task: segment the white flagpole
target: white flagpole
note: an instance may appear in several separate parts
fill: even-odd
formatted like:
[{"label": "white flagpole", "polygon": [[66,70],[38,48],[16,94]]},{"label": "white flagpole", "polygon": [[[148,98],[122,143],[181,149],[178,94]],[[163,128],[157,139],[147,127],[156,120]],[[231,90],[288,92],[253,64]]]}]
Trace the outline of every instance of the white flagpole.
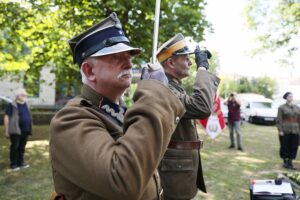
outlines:
[{"label": "white flagpole", "polygon": [[155,15],[154,22],[154,26],[153,41],[153,45],[152,58],[152,62],[153,64],[156,63],[156,56],[158,41],[158,31],[159,27],[160,11],[160,5],[161,1],[160,0],[156,0]]}]

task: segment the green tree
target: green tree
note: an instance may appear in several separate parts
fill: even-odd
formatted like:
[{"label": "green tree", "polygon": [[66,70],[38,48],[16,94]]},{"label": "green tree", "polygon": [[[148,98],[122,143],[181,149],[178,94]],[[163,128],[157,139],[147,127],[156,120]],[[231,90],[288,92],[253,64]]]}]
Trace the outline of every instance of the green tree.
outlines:
[{"label": "green tree", "polygon": [[[32,69],[30,75],[37,76],[43,66],[50,63],[56,76],[56,81],[58,86],[65,84],[78,86],[81,81],[78,67],[72,61],[71,52],[67,43],[67,40],[91,26],[107,16],[114,11],[117,13],[123,25],[123,28],[133,46],[141,47],[144,53],[139,58],[135,60],[135,64],[143,60],[147,61],[151,58],[152,46],[153,24],[155,1],[100,0],[96,1],[76,0],[25,0],[18,2],[0,1],[0,67],[1,71],[12,69],[19,69],[28,70],[29,66]],[[192,36],[194,40],[199,41],[203,40],[203,32],[209,25],[204,16],[203,11],[206,4],[205,0],[167,0],[161,2],[161,14],[159,36],[159,42],[165,41],[176,33],[180,32],[187,36]]]},{"label": "green tree", "polygon": [[264,95],[264,96],[268,98],[272,98],[277,89],[276,81],[270,77],[264,76],[265,77],[261,77],[254,79],[251,80],[253,89],[252,92],[253,92]]},{"label": "green tree", "polygon": [[277,89],[276,81],[269,77],[265,76],[263,77],[252,78],[242,77],[235,81],[233,78],[229,77],[222,78],[222,80],[219,89],[220,87],[220,96],[226,99],[231,92],[244,93],[255,93],[263,95],[268,98],[272,98]]},{"label": "green tree", "polygon": [[233,78],[229,77],[221,77],[221,81],[219,87],[219,93],[222,98],[227,98],[231,92],[235,92],[239,91],[237,89],[237,84],[234,80]]},{"label": "green tree", "polygon": [[237,88],[237,92],[241,93],[245,93],[254,92],[253,89],[254,86],[252,85],[250,80],[246,77],[243,77],[239,79],[238,82]]},{"label": "green tree", "polygon": [[299,50],[299,47],[295,41],[295,39],[300,37],[300,0],[275,0],[277,1],[269,0],[268,1],[262,0],[249,0],[247,5],[245,9],[245,13],[248,25],[250,29],[255,30],[258,35],[258,39],[261,43],[261,50],[269,50],[272,52],[280,48],[284,49],[286,53],[282,55],[282,59],[288,58],[292,56],[294,52]]}]

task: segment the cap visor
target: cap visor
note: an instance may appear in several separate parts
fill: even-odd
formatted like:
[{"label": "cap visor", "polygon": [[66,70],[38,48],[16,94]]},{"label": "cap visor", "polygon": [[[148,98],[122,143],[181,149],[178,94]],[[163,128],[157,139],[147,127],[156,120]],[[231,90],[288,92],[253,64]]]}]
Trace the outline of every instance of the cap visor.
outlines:
[{"label": "cap visor", "polygon": [[193,54],[194,52],[195,51],[187,50],[186,51],[178,53],[173,54],[176,55],[180,55]]},{"label": "cap visor", "polygon": [[130,55],[136,56],[140,54],[141,52],[142,51],[138,48],[135,48],[128,45],[124,43],[118,43],[118,44],[108,47],[106,47],[98,51],[90,56],[91,57],[95,57],[107,55],[123,52],[126,52],[128,51],[132,54]]}]

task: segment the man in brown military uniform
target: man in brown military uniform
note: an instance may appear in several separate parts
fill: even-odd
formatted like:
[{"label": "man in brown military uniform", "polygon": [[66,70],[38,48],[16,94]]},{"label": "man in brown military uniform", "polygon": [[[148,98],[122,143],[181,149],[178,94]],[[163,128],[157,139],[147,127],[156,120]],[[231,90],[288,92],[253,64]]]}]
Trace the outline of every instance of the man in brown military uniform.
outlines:
[{"label": "man in brown military uniform", "polygon": [[132,56],[139,54],[140,50],[129,45],[129,41],[124,34],[118,17],[114,13],[95,26],[73,38],[69,41],[74,59],[80,67],[83,84],[81,95],[69,101],[67,105],[58,112],[52,120],[50,126],[50,149],[55,191],[68,200],[149,200],[160,199],[162,195],[159,178],[156,170],[166,150],[180,117],[184,114],[184,107],[180,101],[163,83],[163,70],[161,76],[151,76],[154,80],[141,80],[133,97],[134,105],[128,110],[119,103],[122,95],[131,82]]},{"label": "man in brown military uniform", "polygon": [[207,56],[211,54],[207,51],[201,51],[197,46],[195,53],[197,66],[197,72],[192,95],[187,95],[181,84],[181,80],[189,75],[189,70],[192,63],[188,55],[192,53],[187,47],[185,40],[182,34],[177,34],[172,38],[161,46],[158,51],[157,56],[158,61],[162,64],[169,81],[169,87],[176,91],[176,93],[183,103],[186,109],[186,112],[180,121],[172,137],[167,150],[159,167],[159,171],[165,196],[165,199],[180,199],[180,200],[193,198],[197,192],[197,187],[204,192],[206,192],[202,171],[201,160],[199,156],[199,151],[201,147],[201,142],[198,137],[196,125],[194,119],[203,119],[208,117],[211,113],[214,98],[220,79],[206,71],[208,68]]},{"label": "man in brown military uniform", "polygon": [[277,127],[279,132],[280,150],[280,156],[283,160],[283,167],[286,168],[290,169],[294,169],[293,165],[292,160],[296,158],[298,148],[298,144],[300,131],[300,110],[298,106],[294,104],[293,103],[293,97],[292,93],[288,92],[286,93],[285,93],[283,97],[286,101],[286,103],[282,105],[278,108],[277,123]]}]

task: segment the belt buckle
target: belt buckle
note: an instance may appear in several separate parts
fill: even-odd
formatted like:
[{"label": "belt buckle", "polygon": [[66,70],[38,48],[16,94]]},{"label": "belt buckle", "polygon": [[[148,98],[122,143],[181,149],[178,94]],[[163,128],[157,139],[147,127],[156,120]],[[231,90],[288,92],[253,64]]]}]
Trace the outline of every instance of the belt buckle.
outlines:
[{"label": "belt buckle", "polygon": [[164,194],[163,196],[164,192],[163,194],[163,189],[161,189],[161,191],[159,193],[159,200],[164,200]]}]

